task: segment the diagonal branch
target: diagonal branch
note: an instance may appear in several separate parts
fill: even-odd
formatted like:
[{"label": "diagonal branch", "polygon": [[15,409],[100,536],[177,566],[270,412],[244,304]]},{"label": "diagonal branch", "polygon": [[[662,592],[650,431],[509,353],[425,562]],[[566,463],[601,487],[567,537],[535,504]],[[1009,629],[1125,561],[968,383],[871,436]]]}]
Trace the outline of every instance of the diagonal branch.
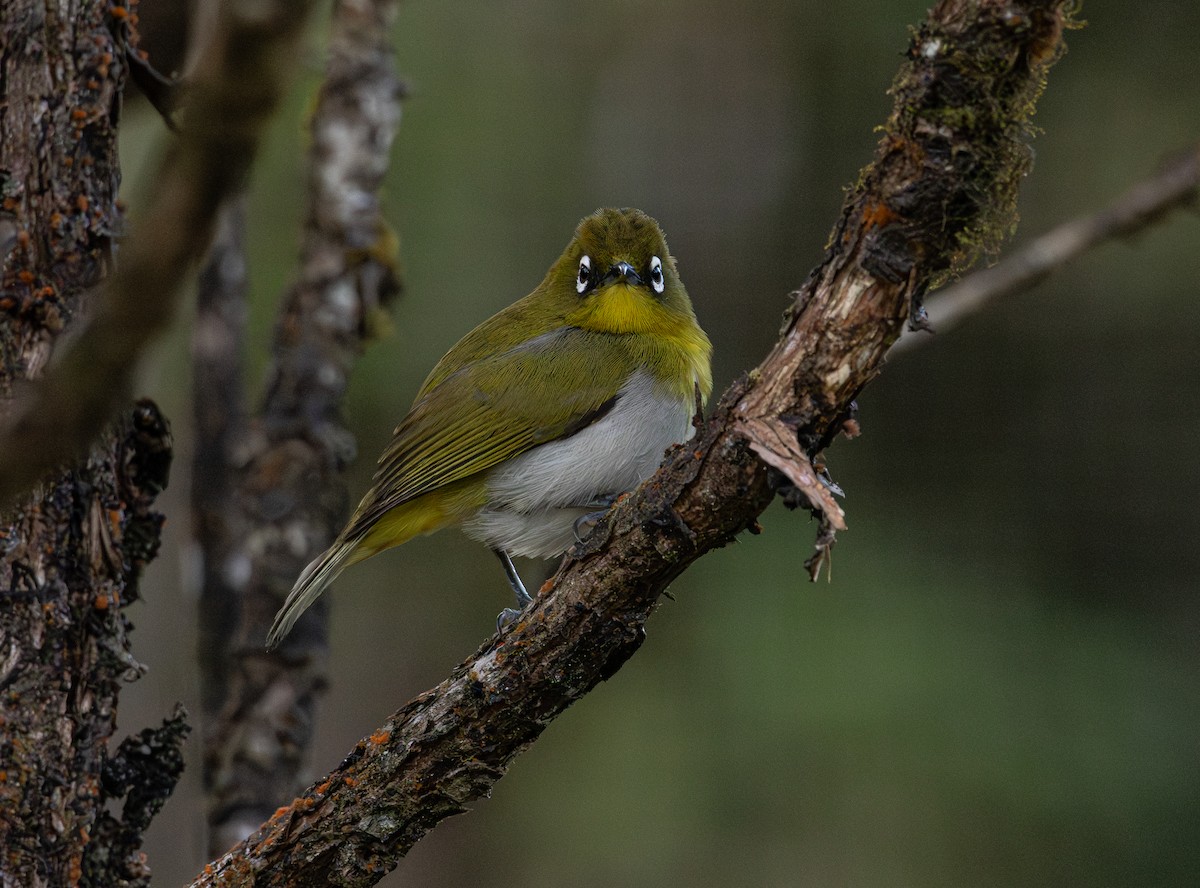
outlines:
[{"label": "diagonal branch", "polygon": [[[927,305],[932,328],[940,333],[952,329],[993,301],[1026,291],[1072,260],[1093,248],[1114,239],[1130,237],[1163,220],[1175,209],[1200,206],[1200,145],[1195,145],[1178,156],[1157,173],[1135,184],[1098,212],[1067,221],[1046,232],[993,266],[975,272],[935,293]],[[909,335],[898,341],[889,354],[893,356],[931,340],[926,336]]]},{"label": "diagonal branch", "polygon": [[[799,447],[773,448],[782,459],[810,461],[839,432],[855,394],[877,373],[880,362],[929,282],[968,261],[981,244],[996,240],[1010,227],[1015,191],[1028,162],[1029,119],[1049,65],[1060,55],[1071,4],[1063,0],[942,0],[917,32],[893,89],[895,105],[875,157],[844,205],[824,260],[801,290],[780,341],[760,366],[730,388],[694,440],[673,450],[658,474],[619,503],[559,571],[519,622],[483,645],[439,686],[410,702],[358,745],[335,771],[276,814],[254,835],[209,866],[193,885],[372,885],[433,826],[487,794],[515,756],[535,740],[550,721],[616,670],[642,644],[644,623],[668,584],[696,559],[751,526],[774,495],[772,470],[754,453],[756,423],[789,429]],[[788,476],[808,478],[803,464]]]},{"label": "diagonal branch", "polygon": [[310,2],[222,3],[216,34],[199,63],[182,132],[164,156],[157,178],[155,195],[120,252],[118,267],[85,330],[10,416],[0,433],[0,504],[8,503],[53,469],[83,454],[94,437],[127,400],[136,363],[145,346],[167,326],[174,313],[181,281],[195,259],[205,250],[221,199],[238,188],[256,152],[262,131],[279,99],[287,74],[295,64],[295,47]]}]

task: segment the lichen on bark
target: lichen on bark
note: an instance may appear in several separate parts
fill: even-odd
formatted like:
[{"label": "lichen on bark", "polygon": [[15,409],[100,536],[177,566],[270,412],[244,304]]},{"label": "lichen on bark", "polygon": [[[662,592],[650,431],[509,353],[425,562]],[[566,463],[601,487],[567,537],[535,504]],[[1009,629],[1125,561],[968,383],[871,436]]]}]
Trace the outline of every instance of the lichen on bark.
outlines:
[{"label": "lichen on bark", "polygon": [[[157,550],[162,519],[152,504],[166,482],[171,452],[170,429],[152,402],[140,402],[103,433],[82,461],[52,473],[0,517],[0,882],[6,886],[148,884],[149,872],[140,849],[142,833],[158,799],[168,792],[178,770],[137,768],[130,748],[109,754],[120,685],[144,671],[130,652],[125,608],[139,596],[139,572]],[[40,376],[61,333],[86,315],[90,294],[111,268],[113,237],[121,230],[116,134],[125,69],[109,3],[84,0],[55,4],[18,0],[5,6],[6,36],[0,47],[0,130],[0,374],[0,416],[7,420],[26,383]],[[185,728],[179,714],[165,731],[138,742],[176,753]],[[113,800],[125,800],[122,815],[104,811]]]}]

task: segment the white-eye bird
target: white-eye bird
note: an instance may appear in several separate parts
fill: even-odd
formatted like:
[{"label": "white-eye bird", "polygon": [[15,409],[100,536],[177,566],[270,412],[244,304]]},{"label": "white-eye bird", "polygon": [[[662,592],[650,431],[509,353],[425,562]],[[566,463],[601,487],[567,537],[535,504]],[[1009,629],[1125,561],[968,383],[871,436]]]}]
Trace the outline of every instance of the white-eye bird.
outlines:
[{"label": "white-eye bird", "polygon": [[374,482],[333,544],[304,570],[275,619],[266,644],[274,649],[300,616],[344,568],[420,535],[454,525],[489,547],[500,557],[521,609],[530,601],[509,556],[551,557],[565,552],[575,540],[579,524],[654,473],[669,446],[689,438],[697,393],[705,400],[711,391],[710,341],[699,325],[658,223],[637,209],[602,209],[581,221],[571,241],[534,291],[477,326],[436,364],[379,460]]}]

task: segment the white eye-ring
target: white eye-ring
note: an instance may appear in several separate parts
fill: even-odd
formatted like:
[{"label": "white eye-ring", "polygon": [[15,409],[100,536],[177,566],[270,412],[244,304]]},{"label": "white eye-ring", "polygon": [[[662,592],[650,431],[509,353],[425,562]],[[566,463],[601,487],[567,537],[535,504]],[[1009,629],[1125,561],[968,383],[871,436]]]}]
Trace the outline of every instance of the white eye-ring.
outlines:
[{"label": "white eye-ring", "polygon": [[664,292],[665,284],[664,275],[662,267],[662,263],[659,257],[655,256],[651,258],[650,267],[650,281],[654,292],[660,294]]},{"label": "white eye-ring", "polygon": [[577,276],[576,288],[578,293],[583,294],[587,289],[591,280],[591,261],[589,256],[583,255],[581,258]]}]

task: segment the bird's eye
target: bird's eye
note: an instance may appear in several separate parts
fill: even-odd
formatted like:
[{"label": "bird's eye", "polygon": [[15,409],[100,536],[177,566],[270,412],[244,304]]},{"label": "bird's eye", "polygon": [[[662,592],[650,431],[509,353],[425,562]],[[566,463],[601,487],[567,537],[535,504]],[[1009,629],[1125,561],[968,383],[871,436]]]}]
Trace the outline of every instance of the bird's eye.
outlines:
[{"label": "bird's eye", "polygon": [[665,286],[664,275],[662,267],[662,263],[659,257],[655,256],[651,258],[650,267],[650,282],[655,293],[663,293]]},{"label": "bird's eye", "polygon": [[591,261],[589,256],[583,255],[580,261],[577,278],[576,288],[578,293],[582,294],[587,290],[591,280]]}]

